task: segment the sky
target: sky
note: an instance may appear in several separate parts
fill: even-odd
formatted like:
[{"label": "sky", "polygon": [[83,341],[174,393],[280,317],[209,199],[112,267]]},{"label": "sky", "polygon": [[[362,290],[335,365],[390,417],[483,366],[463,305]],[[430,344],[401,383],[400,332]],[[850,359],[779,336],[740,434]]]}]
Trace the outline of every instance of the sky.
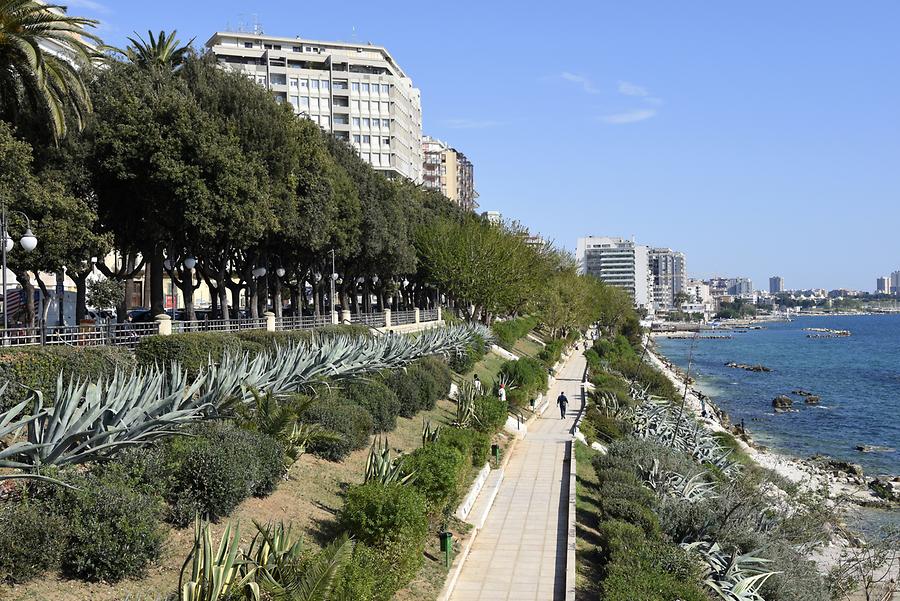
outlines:
[{"label": "sky", "polygon": [[900,47],[900,2],[815,0],[704,1],[638,0],[528,3],[497,0],[438,2],[313,2],[245,0],[192,1],[68,0],[69,12],[100,19],[99,34],[111,45],[124,46],[132,33],[176,29],[183,40],[202,46],[213,32],[259,23],[267,34],[325,40],[370,42],[385,45],[422,93],[423,132],[448,142],[473,160],[481,210],[498,210],[572,251],[579,235],[633,236],[639,243],[684,251],[690,276],[751,276],[757,289],[766,289],[769,275],[783,275],[788,290],[816,287],[874,290],[875,278],[900,268]]}]

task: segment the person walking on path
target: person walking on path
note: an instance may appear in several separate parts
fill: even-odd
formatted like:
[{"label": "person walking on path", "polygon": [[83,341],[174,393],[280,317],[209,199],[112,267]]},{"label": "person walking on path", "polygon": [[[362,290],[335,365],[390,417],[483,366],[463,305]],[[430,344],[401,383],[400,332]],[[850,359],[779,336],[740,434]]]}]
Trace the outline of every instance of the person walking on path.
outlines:
[{"label": "person walking on path", "polygon": [[561,419],[565,419],[568,400],[563,391],[561,391],[559,396],[557,399],[557,404],[559,405],[561,413]]},{"label": "person walking on path", "polygon": [[507,395],[504,384],[500,384],[498,395],[499,399],[503,402],[506,403],[507,399]]},{"label": "person walking on path", "polygon": [[476,392],[479,396],[482,392],[482,383],[479,378],[477,374],[476,373],[473,377],[473,385]]}]

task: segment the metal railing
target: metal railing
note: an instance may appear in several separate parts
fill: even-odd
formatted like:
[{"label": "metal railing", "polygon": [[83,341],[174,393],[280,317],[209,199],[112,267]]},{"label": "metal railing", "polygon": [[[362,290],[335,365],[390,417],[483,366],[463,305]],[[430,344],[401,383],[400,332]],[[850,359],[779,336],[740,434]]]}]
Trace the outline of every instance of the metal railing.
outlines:
[{"label": "metal railing", "polygon": [[438,309],[432,309],[420,310],[420,321],[425,322],[433,321],[437,321],[439,316],[438,313]]},{"label": "metal railing", "polygon": [[310,329],[332,325],[332,320],[330,316],[293,316],[287,317],[276,318],[276,330],[283,331]]},{"label": "metal railing", "polygon": [[415,310],[408,310],[406,311],[400,311],[392,312],[391,317],[391,325],[402,325],[411,324],[415,323]]},{"label": "metal railing", "polygon": [[351,323],[356,324],[361,324],[373,327],[381,327],[385,326],[385,316],[383,312],[378,312],[372,313],[355,314],[351,316]]},{"label": "metal railing", "polygon": [[248,318],[242,319],[218,320],[176,321],[172,322],[172,329],[173,333],[195,332],[231,332],[258,329],[266,329],[266,319],[264,318]]},{"label": "metal railing", "polygon": [[63,345],[72,346],[88,346],[115,345],[135,347],[142,337],[159,333],[159,326],[154,322],[147,323],[132,323],[90,324],[75,326],[19,327],[4,331],[0,330],[0,345],[7,346]]}]

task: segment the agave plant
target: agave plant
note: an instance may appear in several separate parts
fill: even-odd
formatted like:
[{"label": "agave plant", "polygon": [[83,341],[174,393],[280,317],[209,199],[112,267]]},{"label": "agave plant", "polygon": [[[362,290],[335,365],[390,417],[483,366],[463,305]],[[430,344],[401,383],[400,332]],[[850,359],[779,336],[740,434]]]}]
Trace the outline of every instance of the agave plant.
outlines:
[{"label": "agave plant", "polygon": [[431,442],[435,442],[439,437],[441,430],[441,425],[432,428],[430,421],[425,421],[423,418],[422,442],[422,446],[424,446]]},{"label": "agave plant", "polygon": [[476,410],[476,400],[478,397],[478,392],[473,383],[469,381],[464,381],[458,385],[458,389],[456,397],[456,405],[457,403],[455,426],[461,428],[466,428],[478,421]]},{"label": "agave plant", "polygon": [[404,474],[404,457],[391,458],[391,453],[386,439],[381,443],[377,440],[373,442],[367,461],[364,482],[375,481],[385,485],[395,483],[406,484],[412,482],[415,476],[414,472]]},{"label": "agave plant", "polygon": [[717,542],[700,541],[680,545],[685,549],[700,556],[706,565],[705,584],[722,599],[728,601],[766,601],[758,591],[768,578],[780,572],[767,571],[766,566],[771,560],[756,556],[752,553],[740,554],[736,552],[726,553]]},{"label": "agave plant", "polygon": [[[180,601],[218,601],[233,598],[239,595],[255,601],[260,600],[260,587],[254,580],[252,570],[247,573],[239,546],[239,528],[227,525],[218,546],[214,547],[208,523],[202,522],[197,517],[194,528],[194,543],[192,549],[182,567],[179,579],[179,587]],[[184,582],[185,571],[189,561],[191,565],[190,578]]]}]

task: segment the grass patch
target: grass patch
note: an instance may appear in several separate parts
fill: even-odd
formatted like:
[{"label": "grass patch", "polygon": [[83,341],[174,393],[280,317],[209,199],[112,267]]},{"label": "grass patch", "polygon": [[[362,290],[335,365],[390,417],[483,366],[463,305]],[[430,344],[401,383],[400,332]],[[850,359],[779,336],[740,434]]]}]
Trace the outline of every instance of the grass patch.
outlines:
[{"label": "grass patch", "polygon": [[497,380],[498,374],[502,365],[506,360],[494,353],[489,351],[482,360],[477,363],[472,370],[464,376],[466,380],[471,380],[475,373],[486,387],[490,387],[493,382]]},{"label": "grass patch", "polygon": [[576,600],[592,600],[598,598],[599,590],[597,585],[600,580],[599,570],[601,564],[598,527],[600,508],[599,482],[591,460],[599,453],[577,440],[574,446],[576,465]]},{"label": "grass patch", "polygon": [[520,356],[524,356],[536,358],[538,354],[543,348],[540,344],[531,339],[526,336],[518,340],[513,347],[513,352]]}]

